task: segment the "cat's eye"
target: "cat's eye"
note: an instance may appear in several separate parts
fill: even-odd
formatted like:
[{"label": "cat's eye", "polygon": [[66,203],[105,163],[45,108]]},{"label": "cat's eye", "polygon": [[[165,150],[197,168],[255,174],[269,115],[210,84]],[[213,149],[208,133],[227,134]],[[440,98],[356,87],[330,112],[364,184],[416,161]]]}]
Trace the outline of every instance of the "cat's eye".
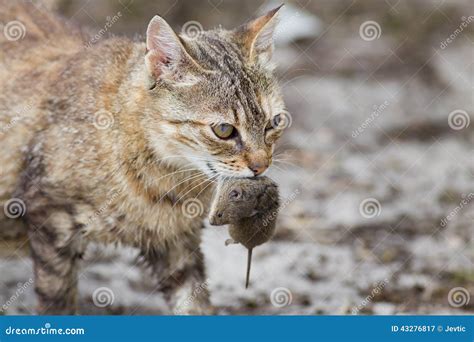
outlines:
[{"label": "cat's eye", "polygon": [[232,137],[235,135],[236,131],[235,127],[229,124],[223,123],[212,127],[213,132],[217,135],[216,136],[222,139],[227,139]]},{"label": "cat's eye", "polygon": [[275,128],[279,126],[282,120],[282,118],[281,114],[277,114],[279,115],[275,115],[272,119],[272,126]]},{"label": "cat's eye", "polygon": [[282,114],[278,114],[274,116],[273,116],[267,125],[266,128],[267,131],[271,129],[275,129],[279,127],[282,122],[283,119]]}]

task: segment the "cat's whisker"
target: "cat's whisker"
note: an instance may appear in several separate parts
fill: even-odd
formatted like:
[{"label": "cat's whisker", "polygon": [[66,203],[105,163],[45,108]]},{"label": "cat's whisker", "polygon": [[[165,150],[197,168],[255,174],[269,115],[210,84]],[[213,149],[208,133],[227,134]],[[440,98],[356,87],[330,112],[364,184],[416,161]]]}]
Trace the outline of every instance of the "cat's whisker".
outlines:
[{"label": "cat's whisker", "polygon": [[176,200],[175,205],[174,203],[173,208],[175,207],[178,202],[182,199],[189,193],[196,188],[200,186],[205,183],[205,182],[213,179],[217,177],[218,177],[218,175],[214,175],[216,176],[213,176],[209,179],[205,179],[205,180],[201,182],[197,185],[193,187]]},{"label": "cat's whisker", "polygon": [[286,171],[284,169],[274,164],[273,167],[274,168],[281,171]]},{"label": "cat's whisker", "polygon": [[290,149],[278,150],[273,152],[273,157],[284,156],[294,156],[294,153],[300,151],[299,149],[293,148],[295,149]]},{"label": "cat's whisker", "polygon": [[187,178],[186,178],[177,184],[175,185],[170,189],[163,195],[160,198],[158,202],[160,202],[172,191],[177,187],[182,184],[189,181],[194,180],[201,177],[206,176],[203,174],[196,174],[198,175],[193,175]]},{"label": "cat's whisker", "polygon": [[[284,81],[284,77],[279,77],[279,81],[282,82],[282,87],[283,87],[301,78],[305,77],[310,70],[311,69],[304,68],[300,68],[298,69],[292,70],[293,73],[299,72],[303,72],[302,74],[291,78]],[[285,74],[284,74],[281,76],[285,76]]]},{"label": "cat's whisker", "polygon": [[[273,154],[273,158],[283,157],[287,157],[294,158],[296,157],[288,151],[288,150],[282,152],[276,153]],[[296,152],[296,149],[295,150]]]},{"label": "cat's whisker", "polygon": [[196,198],[197,199],[202,192],[211,185],[215,183],[215,180],[211,178],[210,180],[209,178],[209,184],[207,185],[200,191],[198,193],[194,198]]},{"label": "cat's whisker", "polygon": [[279,163],[288,165],[298,167],[300,166],[292,162],[286,161],[288,160],[275,160],[272,162],[277,163]]},{"label": "cat's whisker", "polygon": [[294,166],[298,166],[298,164],[294,161],[290,159],[273,159],[272,164],[279,163],[281,163],[290,164]]},{"label": "cat's whisker", "polygon": [[[190,159],[194,161],[198,161],[207,162],[208,160],[207,158],[201,157],[188,156],[178,155],[173,155],[171,156],[164,157],[162,158],[157,160],[156,162],[159,164],[168,165],[168,166],[172,166],[172,162],[170,161],[164,162],[165,160],[169,160],[173,158],[179,158],[186,159],[186,160]],[[194,163],[192,162],[190,162],[186,164],[182,167],[189,165],[193,165]]]},{"label": "cat's whisker", "polygon": [[185,155],[171,155],[155,160],[158,162],[166,159],[175,158],[191,159],[200,160],[207,160],[206,158],[202,157],[191,156]]},{"label": "cat's whisker", "polygon": [[284,174],[289,172],[289,171],[276,166],[274,166],[276,171],[278,171],[280,173]]},{"label": "cat's whisker", "polygon": [[193,180],[188,183],[190,184],[186,184],[183,189],[176,194],[176,202],[178,202],[181,197],[180,196],[181,194],[191,187],[197,182],[199,182],[203,181],[203,178],[204,176],[204,179],[205,180],[209,179],[207,178],[205,178],[206,176],[204,174],[203,177],[201,177],[197,177],[193,179]]},{"label": "cat's whisker", "polygon": [[193,171],[197,171],[201,172],[201,170],[196,168],[190,168],[192,169],[179,170],[172,172],[162,176],[155,180],[156,182],[166,177],[167,177],[180,173]]}]

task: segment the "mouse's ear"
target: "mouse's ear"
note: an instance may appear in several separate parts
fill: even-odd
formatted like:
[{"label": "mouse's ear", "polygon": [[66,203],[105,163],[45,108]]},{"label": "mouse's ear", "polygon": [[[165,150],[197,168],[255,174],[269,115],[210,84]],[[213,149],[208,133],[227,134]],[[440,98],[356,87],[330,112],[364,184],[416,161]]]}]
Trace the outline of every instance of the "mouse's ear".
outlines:
[{"label": "mouse's ear", "polygon": [[237,186],[236,185],[229,193],[229,199],[234,200],[241,198],[243,193],[241,187]]}]

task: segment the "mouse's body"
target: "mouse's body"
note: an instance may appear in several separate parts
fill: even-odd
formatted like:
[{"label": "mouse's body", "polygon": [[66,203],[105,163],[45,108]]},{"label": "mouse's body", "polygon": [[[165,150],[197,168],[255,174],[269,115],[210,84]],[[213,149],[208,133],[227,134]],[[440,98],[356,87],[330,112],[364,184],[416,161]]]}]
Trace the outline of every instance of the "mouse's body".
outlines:
[{"label": "mouse's body", "polygon": [[226,245],[230,243],[240,243],[248,249],[248,259],[247,268],[246,287],[248,287],[252,252],[253,248],[266,242],[273,236],[275,229],[275,225],[279,204],[279,198],[278,187],[270,178],[264,177],[250,179],[233,179],[219,183],[212,204],[209,218],[211,225],[218,225],[229,224],[229,233],[232,239],[226,241]]}]

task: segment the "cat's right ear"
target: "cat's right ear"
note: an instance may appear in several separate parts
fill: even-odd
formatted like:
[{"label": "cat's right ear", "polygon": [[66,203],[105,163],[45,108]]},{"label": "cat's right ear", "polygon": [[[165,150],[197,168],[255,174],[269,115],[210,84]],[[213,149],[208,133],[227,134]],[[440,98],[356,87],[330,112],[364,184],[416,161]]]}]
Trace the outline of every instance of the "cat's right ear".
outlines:
[{"label": "cat's right ear", "polygon": [[146,38],[146,44],[147,52],[145,58],[147,68],[151,75],[156,79],[165,79],[177,81],[181,83],[195,78],[183,77],[190,69],[198,67],[197,63],[194,60],[187,52],[180,39],[166,21],[159,16],[155,16],[150,22],[147,29]]},{"label": "cat's right ear", "polygon": [[235,29],[235,37],[237,41],[242,47],[245,56],[252,62],[257,62],[264,66],[267,65],[272,69],[270,62],[273,50],[273,38],[278,20],[278,13],[283,5],[280,6],[253,20]]}]

